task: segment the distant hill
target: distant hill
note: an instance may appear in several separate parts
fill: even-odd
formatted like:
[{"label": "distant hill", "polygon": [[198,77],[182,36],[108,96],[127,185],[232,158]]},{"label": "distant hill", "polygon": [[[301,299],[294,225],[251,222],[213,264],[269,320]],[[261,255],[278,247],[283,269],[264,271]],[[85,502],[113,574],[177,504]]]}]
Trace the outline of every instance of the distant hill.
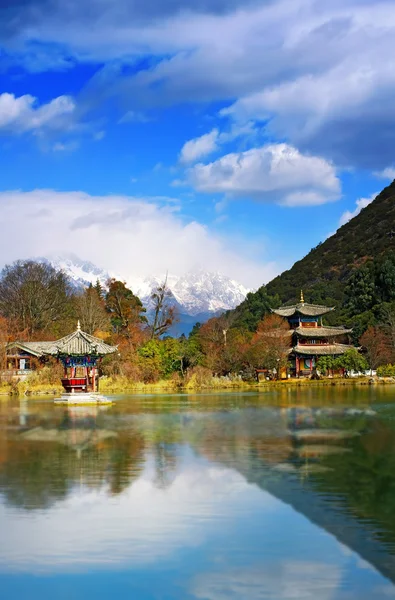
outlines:
[{"label": "distant hill", "polygon": [[[300,297],[300,290],[303,289],[306,301],[314,303],[323,303],[336,306],[338,310],[333,315],[332,319],[339,320],[339,313],[343,312],[345,317],[352,318],[352,313],[346,311],[348,286],[353,275],[358,272],[353,279],[361,279],[364,265],[370,265],[372,284],[379,288],[381,279],[386,276],[386,285],[391,287],[388,276],[376,271],[381,268],[377,263],[384,262],[390,255],[392,263],[395,256],[395,181],[387,187],[365,208],[354,218],[338,229],[336,233],[309,252],[307,256],[297,262],[289,269],[255,292],[248,294],[246,298],[235,311],[238,323],[253,327],[264,312],[271,306],[281,303],[290,303],[298,301]],[[368,309],[382,301],[389,301],[393,299],[390,290],[375,289],[375,297],[362,308]],[[314,227],[314,223],[306,223],[306,228]],[[295,235],[303,235],[303,232],[295,232]],[[395,280],[392,285],[395,294]]]}]

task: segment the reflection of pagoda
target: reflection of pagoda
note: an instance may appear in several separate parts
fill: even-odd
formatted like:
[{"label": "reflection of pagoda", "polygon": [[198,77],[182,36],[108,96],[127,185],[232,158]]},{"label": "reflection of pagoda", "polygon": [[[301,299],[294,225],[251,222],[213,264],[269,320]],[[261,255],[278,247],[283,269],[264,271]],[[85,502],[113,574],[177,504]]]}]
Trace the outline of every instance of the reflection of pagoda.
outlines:
[{"label": "reflection of pagoda", "polygon": [[348,335],[353,331],[342,326],[333,327],[323,325],[322,317],[335,308],[306,303],[302,291],[299,304],[284,306],[272,311],[276,314],[287,319],[292,331],[292,349],[290,354],[291,372],[293,376],[310,375],[315,367],[319,356],[331,356],[336,357],[343,354],[352,347],[348,342]]}]

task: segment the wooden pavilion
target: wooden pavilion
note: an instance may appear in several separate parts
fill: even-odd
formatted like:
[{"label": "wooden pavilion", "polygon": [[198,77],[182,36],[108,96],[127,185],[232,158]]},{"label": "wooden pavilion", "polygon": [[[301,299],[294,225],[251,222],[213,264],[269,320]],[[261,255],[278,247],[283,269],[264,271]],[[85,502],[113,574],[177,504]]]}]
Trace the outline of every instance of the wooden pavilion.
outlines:
[{"label": "wooden pavilion", "polygon": [[64,376],[62,379],[62,385],[67,393],[80,393],[97,392],[99,387],[99,381],[98,364],[105,355],[111,354],[117,351],[117,347],[108,345],[102,340],[82,331],[78,320],[77,330],[65,337],[53,343],[45,349],[45,354],[55,357],[63,364],[64,370]]}]

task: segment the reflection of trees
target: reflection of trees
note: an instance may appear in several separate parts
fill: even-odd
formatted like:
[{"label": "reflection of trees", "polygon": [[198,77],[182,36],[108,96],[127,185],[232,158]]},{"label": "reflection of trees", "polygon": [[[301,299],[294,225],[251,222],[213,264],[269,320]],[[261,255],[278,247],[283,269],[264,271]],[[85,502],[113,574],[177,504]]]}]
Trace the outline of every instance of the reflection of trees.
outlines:
[{"label": "reflection of trees", "polygon": [[0,432],[3,450],[3,460],[0,464],[0,488],[7,501],[15,506],[26,508],[45,508],[57,501],[65,498],[70,490],[77,485],[98,488],[104,484],[108,485],[112,493],[117,494],[123,491],[141,472],[144,462],[144,437],[134,429],[118,432],[113,432],[97,426],[96,416],[85,415],[80,418],[66,413],[62,419],[53,420],[10,437]]},{"label": "reflection of trees", "polygon": [[63,446],[55,445],[51,448],[39,442],[22,443],[16,440],[10,440],[8,444],[7,459],[0,467],[0,487],[8,502],[15,506],[27,508],[44,508],[65,497],[69,486],[67,457],[68,449]]},{"label": "reflection of trees", "polygon": [[155,462],[155,472],[156,470],[155,482],[156,486],[162,489],[168,488],[174,479],[177,463],[178,454],[179,450],[176,445],[164,442],[158,442],[153,447],[153,451]]}]

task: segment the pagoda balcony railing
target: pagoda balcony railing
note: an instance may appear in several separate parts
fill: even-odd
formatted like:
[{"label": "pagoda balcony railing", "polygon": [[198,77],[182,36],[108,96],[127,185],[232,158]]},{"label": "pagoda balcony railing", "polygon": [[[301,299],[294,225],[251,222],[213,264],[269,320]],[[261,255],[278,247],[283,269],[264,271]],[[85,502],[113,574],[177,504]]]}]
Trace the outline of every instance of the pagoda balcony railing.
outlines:
[{"label": "pagoda balcony railing", "polygon": [[333,343],[326,340],[326,341],[319,340],[315,341],[310,341],[299,340],[298,344],[302,346],[325,346],[332,345]]}]

